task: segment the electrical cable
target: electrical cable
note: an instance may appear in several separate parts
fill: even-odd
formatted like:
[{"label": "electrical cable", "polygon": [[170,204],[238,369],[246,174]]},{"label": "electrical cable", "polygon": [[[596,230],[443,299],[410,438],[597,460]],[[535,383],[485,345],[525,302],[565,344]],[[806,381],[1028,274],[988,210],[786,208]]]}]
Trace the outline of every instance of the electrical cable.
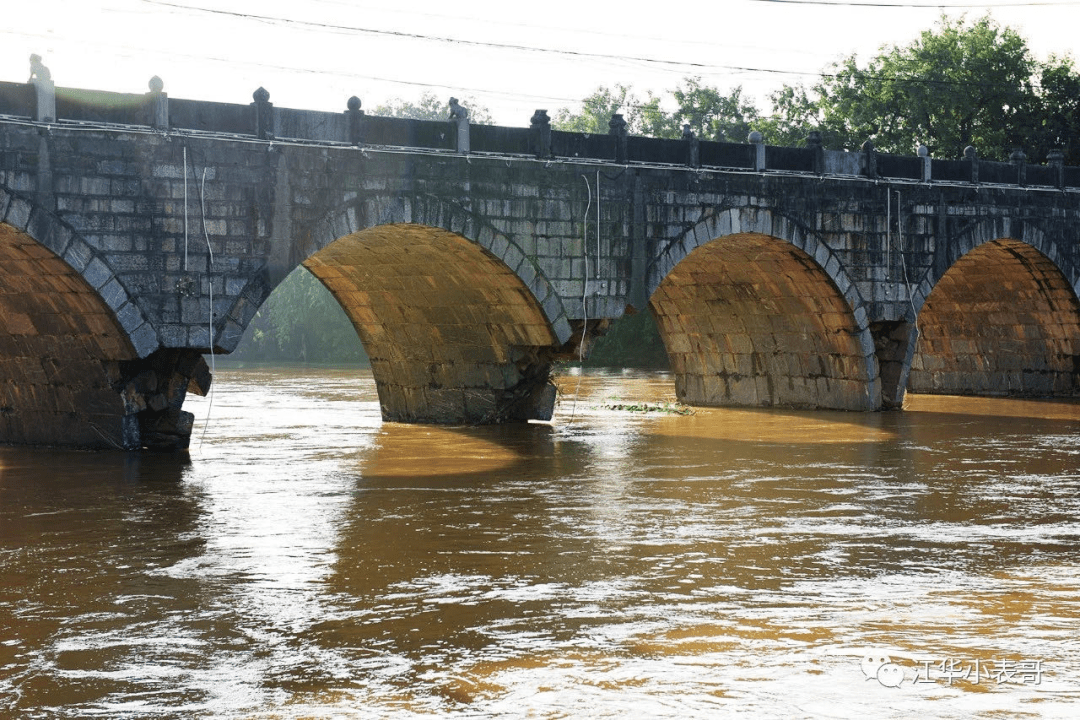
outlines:
[{"label": "electrical cable", "polygon": [[932,1],[928,4],[905,2],[882,2],[878,1],[854,2],[850,0],[744,0],[748,2],[816,6],[921,9],[988,9],[1012,7],[1063,7],[1080,5],[1080,1],[1068,0],[1062,2],[1029,1],[1021,2],[979,3],[945,3]]},{"label": "electrical cable", "polygon": [[[586,51],[539,47],[526,45],[454,38],[443,36],[336,24],[194,6],[165,0],[140,0],[144,3],[181,10],[254,20],[267,23],[288,25],[340,32],[346,32],[432,42],[566,56],[573,58],[587,58],[624,62],[629,61],[669,67],[691,68],[694,72],[704,70],[746,72],[769,74],[813,76],[824,78],[836,78],[838,74],[733,65],[724,65],[641,56],[608,54]],[[942,80],[907,80],[900,78],[889,78],[896,82],[917,84],[970,87],[996,87],[995,83],[965,82]],[[1065,3],[1025,2],[1013,6],[1061,5]],[[897,7],[924,7],[930,9],[945,6],[938,5],[915,5],[907,6],[898,4]],[[783,2],[799,4],[796,0],[757,0],[763,2]],[[820,4],[859,5],[863,3],[830,3],[819,0]],[[978,7],[970,4],[956,7]],[[1076,0],[1071,4],[1080,5],[1080,0]],[[487,92],[473,89],[472,92]]]},{"label": "electrical cable", "polygon": [[185,273],[188,269],[188,177],[187,146],[183,146],[183,157],[184,167],[183,171],[184,177],[184,263],[183,265]]},{"label": "electrical cable", "polygon": [[576,414],[576,410],[580,389],[581,380],[584,370],[583,362],[584,348],[587,329],[588,316],[587,309],[587,293],[589,273],[587,251],[587,224],[592,202],[591,187],[585,174],[580,175],[586,183],[588,202],[584,213],[582,226],[583,232],[582,242],[584,266],[583,277],[582,307],[583,311],[583,328],[578,350],[579,360],[579,369],[571,416],[567,423],[567,427],[571,426]]},{"label": "electrical cable", "polygon": [[908,278],[906,257],[905,256],[902,229],[901,198],[901,192],[896,190],[897,199],[898,239],[901,249],[901,262],[904,281],[907,292],[909,304],[912,311],[912,322],[915,334],[911,342],[917,343],[920,336],[920,331],[918,325],[917,313],[914,302],[912,289]]},{"label": "electrical cable", "polygon": [[200,439],[200,449],[205,439],[213,403],[216,369],[214,347],[214,328],[213,324],[214,312],[213,289],[213,279],[211,275],[214,261],[212,249],[206,225],[205,198],[205,184],[207,169],[204,164],[202,175],[202,186],[200,190],[200,206],[203,232],[208,252],[208,262],[207,277],[209,301],[209,319],[208,323],[209,337],[208,343],[210,352],[211,380],[208,390],[208,407],[202,435]]},{"label": "electrical cable", "polygon": [[159,0],[142,0],[143,3],[178,9],[261,21],[265,22],[315,28],[322,30],[340,31],[370,35],[482,47],[561,55],[577,58],[586,58],[625,61],[627,60],[664,65],[675,65],[696,68],[734,69],[729,66],[721,66],[691,61],[678,61],[647,57],[616,55],[574,50],[564,50],[515,44],[456,38],[434,35],[344,25],[256,14],[193,6]]}]

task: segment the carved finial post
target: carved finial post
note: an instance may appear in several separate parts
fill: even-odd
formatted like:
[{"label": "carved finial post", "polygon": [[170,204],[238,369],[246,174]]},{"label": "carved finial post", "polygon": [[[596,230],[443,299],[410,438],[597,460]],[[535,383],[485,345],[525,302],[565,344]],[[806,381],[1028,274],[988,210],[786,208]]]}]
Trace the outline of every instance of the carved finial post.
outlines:
[{"label": "carved finial post", "polygon": [[530,149],[538,159],[550,158],[552,154],[552,133],[550,119],[546,109],[536,109],[530,120],[530,133],[529,137]]},{"label": "carved finial post", "polygon": [[153,76],[148,83],[149,91],[146,95],[146,111],[148,124],[155,129],[167,130],[169,126],[169,115],[168,96],[163,91],[164,84],[161,78],[157,76]]},{"label": "carved finial post", "polygon": [[1061,148],[1054,148],[1048,153],[1047,160],[1048,166],[1054,170],[1055,184],[1058,188],[1064,188],[1064,183],[1065,153]]},{"label": "carved finial post", "polygon": [[917,154],[921,161],[921,178],[923,182],[930,182],[932,178],[932,159],[930,155],[928,147],[924,144],[920,144],[917,150]]},{"label": "carved finial post", "polygon": [[352,145],[357,146],[361,145],[363,141],[363,130],[364,112],[361,108],[361,101],[357,96],[353,96],[348,99],[346,113],[348,121],[349,133],[349,141]]},{"label": "carved finial post", "polygon": [[56,118],[55,86],[51,78],[51,73],[43,63],[41,57],[33,53],[30,57],[31,74],[27,82],[34,87],[36,98],[33,118],[38,122],[54,122]]},{"label": "carved finial post", "polygon": [[971,182],[974,184],[978,184],[979,180],[979,161],[976,149],[970,145],[964,148],[964,159],[970,163],[971,175]]},{"label": "carved finial post", "polygon": [[1015,149],[1011,154],[1009,160],[1017,167],[1017,184],[1023,187],[1026,183],[1026,173],[1027,155],[1020,149]]},{"label": "carved finial post", "polygon": [[255,136],[261,139],[272,140],[274,136],[273,105],[269,101],[270,93],[260,86],[253,94],[254,126]]},{"label": "carved finial post", "polygon": [[682,139],[688,143],[687,150],[687,165],[690,167],[700,167],[700,142],[696,135],[689,124],[684,124],[682,131]]},{"label": "carved finial post", "polygon": [[614,136],[616,141],[616,162],[622,164],[628,162],[628,129],[627,124],[622,114],[614,113],[609,122],[609,135]]},{"label": "carved finial post", "polygon": [[469,114],[467,109],[459,104],[457,98],[451,97],[449,100],[449,113],[448,122],[454,127],[455,137],[455,148],[459,153],[466,154],[470,153],[470,132],[468,116]]},{"label": "carved finial post", "polygon": [[814,151],[813,163],[814,167],[813,172],[820,174],[824,174],[825,163],[823,143],[820,131],[810,131],[805,138],[805,143],[806,147]]},{"label": "carved finial post", "polygon": [[763,134],[759,131],[754,130],[749,133],[748,140],[752,147],[753,158],[753,166],[755,171],[760,172],[766,170],[766,160],[765,143]]},{"label": "carved finial post", "polygon": [[872,139],[868,139],[863,144],[861,148],[863,156],[862,159],[862,166],[863,174],[869,178],[875,178],[878,176],[877,167],[877,153]]}]

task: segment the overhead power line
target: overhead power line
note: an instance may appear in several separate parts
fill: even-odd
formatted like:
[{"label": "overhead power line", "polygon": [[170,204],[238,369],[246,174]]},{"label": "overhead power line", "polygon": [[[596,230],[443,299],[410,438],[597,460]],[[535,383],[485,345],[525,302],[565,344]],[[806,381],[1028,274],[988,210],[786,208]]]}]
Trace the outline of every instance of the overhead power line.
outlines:
[{"label": "overhead power line", "polygon": [[[628,56],[473,40],[465,40],[442,36],[309,21],[208,8],[163,0],[140,0],[146,4],[170,8],[175,11],[204,13],[264,23],[313,28],[317,30],[344,33],[356,33],[430,42],[486,47],[502,50],[522,51],[623,62],[629,61],[656,64],[668,70],[681,70],[689,74],[717,74],[721,72],[753,73],[830,79],[838,77],[838,73],[803,71],[744,66],[714,65],[657,58]],[[911,85],[994,88],[1013,86],[989,82],[883,77],[855,68],[856,76],[869,80],[884,80]],[[564,98],[478,88],[454,87],[455,90],[476,93],[482,96],[494,96],[532,101],[550,101],[576,104],[583,98]],[[395,79],[351,72],[334,71],[334,76],[351,77],[416,87],[449,89],[448,85]],[[289,72],[328,75],[327,71],[311,68],[291,67],[239,60],[241,64]],[[852,2],[841,3],[837,0],[746,0],[750,2],[768,2],[794,4],[870,5],[870,3]],[[165,54],[233,64],[237,62],[220,57]],[[1080,5],[1080,2],[1057,3],[1029,2],[1012,5]],[[890,6],[935,8],[942,5],[919,5],[894,3]],[[649,107],[640,103],[627,103],[624,107]],[[0,34],[18,34],[1,29]],[[143,51],[160,53],[160,49]],[[842,65],[834,65],[843,72]]]},{"label": "overhead power line", "polygon": [[[829,79],[838,77],[839,73],[803,71],[748,66],[722,65],[637,56],[600,53],[446,37],[442,36],[311,21],[202,7],[161,0],[142,0],[144,3],[177,9],[265,22],[343,32],[352,32],[371,35],[509,50],[616,61],[630,61],[661,65],[670,68],[689,68],[693,71],[723,71],[822,78]],[[855,74],[863,79],[886,80],[907,84],[946,87],[973,87],[992,88],[1005,86],[993,82],[942,80],[923,78],[900,78],[875,75],[858,68]],[[751,2],[765,2],[797,4],[873,5],[868,3],[834,0],[747,0]],[[1040,2],[1012,3],[1012,5],[1080,5],[1080,0],[1058,3]],[[895,3],[889,6],[935,8],[945,5],[922,5]],[[486,92],[475,88],[474,92]],[[969,8],[979,6],[963,5]]]},{"label": "overhead power line", "polygon": [[868,0],[864,2],[848,0],[745,0],[749,2],[817,6],[835,6],[850,7],[924,9],[988,9],[1012,7],[1063,7],[1080,5],[1079,1],[1069,0],[1058,2],[1040,1],[988,3],[945,3],[935,2],[923,3],[901,2],[884,2]]},{"label": "overhead power line", "polygon": [[766,68],[759,68],[662,59],[640,56],[622,55],[538,47],[526,45],[446,37],[442,36],[328,23],[216,9],[157,0],[141,0],[145,3],[170,8],[259,21],[343,32],[352,32],[361,34],[499,49],[618,61],[630,61],[674,67],[692,68],[702,70],[721,70],[768,73],[784,75],[811,75],[815,73]]}]

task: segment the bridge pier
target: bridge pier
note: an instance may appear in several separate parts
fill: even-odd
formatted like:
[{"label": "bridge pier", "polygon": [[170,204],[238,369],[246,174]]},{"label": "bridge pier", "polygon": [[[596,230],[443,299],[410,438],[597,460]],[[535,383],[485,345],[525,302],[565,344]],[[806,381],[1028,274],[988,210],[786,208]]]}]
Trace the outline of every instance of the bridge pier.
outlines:
[{"label": "bridge pier", "polygon": [[187,449],[189,445],[195,416],[181,409],[188,392],[206,396],[212,379],[208,367],[200,351],[180,349],[160,349],[148,358],[117,363],[119,378],[112,386],[118,390],[123,403],[122,442],[123,449],[145,449],[167,451]]},{"label": "bridge pier", "polygon": [[87,281],[64,260],[25,233],[0,222],[0,436],[8,443],[130,449],[174,449],[187,448],[193,417],[180,409],[189,388],[204,395],[210,384],[209,370],[197,349],[163,349],[141,359],[110,306]]},{"label": "bridge pier", "polygon": [[870,330],[874,340],[876,357],[879,369],[881,385],[881,408],[886,409],[901,409],[906,395],[909,374],[917,340],[916,325],[906,320],[882,321],[871,323]]}]

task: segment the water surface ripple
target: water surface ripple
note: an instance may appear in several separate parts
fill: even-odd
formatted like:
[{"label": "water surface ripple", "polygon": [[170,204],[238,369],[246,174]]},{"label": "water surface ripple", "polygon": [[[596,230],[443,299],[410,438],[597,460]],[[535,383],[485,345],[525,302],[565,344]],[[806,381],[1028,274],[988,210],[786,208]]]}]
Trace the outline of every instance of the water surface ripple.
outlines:
[{"label": "water surface ripple", "polygon": [[640,411],[641,404],[673,402],[672,380],[664,374],[598,373],[562,377],[560,409],[552,423],[510,427],[452,428],[382,423],[369,373],[304,369],[220,370],[213,400],[190,404],[198,419],[190,456],[0,449],[0,715],[15,718],[189,718],[649,717],[862,718],[1077,717],[1080,697],[1080,403],[913,397],[904,413],[859,413],[700,409],[693,415]]}]

